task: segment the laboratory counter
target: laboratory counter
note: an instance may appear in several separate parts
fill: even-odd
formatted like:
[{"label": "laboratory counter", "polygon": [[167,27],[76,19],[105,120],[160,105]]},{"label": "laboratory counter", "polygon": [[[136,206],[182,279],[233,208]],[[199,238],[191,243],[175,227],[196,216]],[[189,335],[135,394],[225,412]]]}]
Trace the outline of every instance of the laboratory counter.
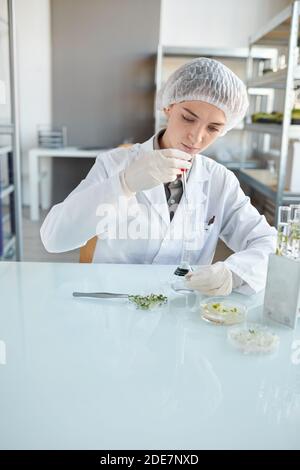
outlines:
[{"label": "laboratory counter", "polygon": [[[200,315],[200,304],[203,300],[200,294],[182,295],[169,291],[169,282],[176,266],[8,262],[1,262],[0,267],[0,449],[300,449],[300,326],[294,330],[274,325],[273,330],[281,338],[278,350],[271,354],[243,354],[232,346],[227,339],[228,327],[205,322]],[[160,308],[145,311],[136,308],[126,299],[95,299],[73,298],[73,291],[104,291],[137,294],[168,292],[168,303]],[[248,321],[262,321],[263,292],[250,297],[232,293],[231,299],[248,306]]]}]

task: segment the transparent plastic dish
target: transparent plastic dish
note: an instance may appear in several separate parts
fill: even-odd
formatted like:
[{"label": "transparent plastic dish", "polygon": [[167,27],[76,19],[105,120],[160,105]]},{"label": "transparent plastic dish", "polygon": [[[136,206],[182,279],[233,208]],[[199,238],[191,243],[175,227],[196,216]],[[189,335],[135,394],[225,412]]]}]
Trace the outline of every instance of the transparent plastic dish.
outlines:
[{"label": "transparent plastic dish", "polygon": [[265,326],[257,323],[250,323],[230,328],[227,334],[229,343],[237,349],[245,354],[263,354],[275,352],[279,345],[279,337]]},{"label": "transparent plastic dish", "polygon": [[232,300],[227,299],[223,297],[216,297],[208,299],[209,300],[200,304],[201,311],[201,315],[202,319],[211,323],[218,325],[234,325],[245,321],[247,310],[245,306],[238,303]]}]

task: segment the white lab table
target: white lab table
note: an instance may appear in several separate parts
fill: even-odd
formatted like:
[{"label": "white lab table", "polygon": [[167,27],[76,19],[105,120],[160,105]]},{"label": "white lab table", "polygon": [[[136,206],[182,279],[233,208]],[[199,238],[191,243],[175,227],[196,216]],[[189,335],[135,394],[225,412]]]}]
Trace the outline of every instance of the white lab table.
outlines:
[{"label": "white lab table", "polygon": [[39,195],[39,185],[40,177],[39,160],[43,158],[43,170],[44,176],[42,184],[41,198],[42,208],[47,210],[51,204],[51,195],[52,173],[51,158],[57,157],[88,158],[96,158],[98,154],[105,151],[103,150],[82,150],[75,147],[66,147],[64,148],[53,149],[41,148],[33,148],[28,152],[29,166],[29,177],[30,199],[30,216],[31,220],[39,220],[39,204],[40,200]]},{"label": "white lab table", "polygon": [[[168,305],[156,311],[141,311],[128,306],[127,300],[105,300],[72,298],[72,291],[110,291],[132,293],[165,292],[174,267],[154,265],[123,265],[31,263],[1,262],[0,267],[0,449],[265,449],[300,449],[300,327],[293,331],[282,327],[274,327],[281,340],[278,352],[273,355],[259,356],[245,356],[233,349],[226,339],[227,328],[206,323],[199,317],[200,296],[171,294]],[[250,320],[261,319],[263,293],[249,298],[234,294],[234,298],[248,305]]]}]

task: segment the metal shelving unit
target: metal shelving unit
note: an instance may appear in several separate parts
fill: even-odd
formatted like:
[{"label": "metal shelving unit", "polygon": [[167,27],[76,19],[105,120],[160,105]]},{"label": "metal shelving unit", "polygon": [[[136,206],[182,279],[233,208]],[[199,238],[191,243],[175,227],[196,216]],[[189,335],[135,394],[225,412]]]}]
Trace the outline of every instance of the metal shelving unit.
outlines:
[{"label": "metal shelving unit", "polygon": [[[22,227],[20,161],[19,138],[18,101],[16,81],[15,7],[13,0],[5,0],[1,2],[0,19],[0,24],[3,43],[7,40],[7,53],[8,59],[1,69],[6,71],[6,77],[0,77],[5,83],[7,99],[0,105],[8,108],[9,117],[5,115],[4,119],[1,112],[0,126],[0,138],[6,140],[5,144],[0,145],[0,191],[0,260],[14,259],[18,261],[22,259],[23,250],[22,241]],[[1,173],[1,166],[5,163],[7,171],[6,179]],[[0,58],[4,61],[4,54]],[[6,226],[10,226],[8,231]]]},{"label": "metal shelving unit", "polygon": [[[286,69],[281,69],[274,72],[270,72],[258,77],[254,78],[248,82],[248,86],[252,88],[253,87],[267,87],[271,86],[274,89],[285,89],[286,83],[287,73]],[[296,84],[300,86],[300,66],[295,66],[293,73],[294,79]]]},{"label": "metal shelving unit", "polygon": [[[251,87],[266,88],[283,91],[283,121],[281,125],[275,124],[267,124],[251,123],[248,115],[246,119],[245,130],[250,133],[277,136],[280,142],[278,173],[275,184],[270,185],[259,172],[251,174],[240,170],[240,179],[267,198],[274,201],[275,217],[275,224],[277,220],[278,206],[292,202],[300,203],[300,194],[289,192],[286,181],[289,144],[290,140],[300,140],[300,125],[291,125],[291,114],[294,102],[294,90],[300,87],[300,66],[298,62],[299,26],[300,2],[297,0],[277,15],[266,25],[250,38],[248,62],[248,78],[247,83],[250,93]],[[287,57],[287,63],[286,67],[254,78],[254,70],[251,50],[260,46],[277,48],[278,52],[285,50]],[[262,172],[267,170],[259,170]]]}]

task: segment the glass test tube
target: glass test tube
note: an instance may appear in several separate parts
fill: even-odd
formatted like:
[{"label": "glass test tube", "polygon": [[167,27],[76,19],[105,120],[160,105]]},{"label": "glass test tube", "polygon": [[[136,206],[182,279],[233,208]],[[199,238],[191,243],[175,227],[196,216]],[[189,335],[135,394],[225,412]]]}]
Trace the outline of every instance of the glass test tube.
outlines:
[{"label": "glass test tube", "polygon": [[295,218],[295,212],[298,210],[300,210],[300,204],[293,204],[289,205],[289,206],[291,210],[291,214],[290,216],[291,220],[294,220]]},{"label": "glass test tube", "polygon": [[277,231],[278,229],[276,254],[282,256],[288,256],[289,226],[291,217],[290,216],[291,212],[291,208],[288,206],[279,206],[278,224]]},{"label": "glass test tube", "polygon": [[186,187],[186,173],[185,170],[182,174],[183,195],[184,201],[183,208],[184,212],[183,221],[183,246],[181,260],[180,264],[180,268],[185,270],[190,271],[191,267],[190,266],[190,249],[189,245],[190,239],[189,241],[190,234],[191,224],[189,208],[187,192]]},{"label": "glass test tube", "polygon": [[290,254],[292,258],[296,259],[300,259],[300,207],[299,205],[297,209],[296,205],[292,216],[290,221],[289,236],[289,242]]},{"label": "glass test tube", "polygon": [[189,209],[188,198],[186,188],[186,174],[185,170],[182,174],[183,198],[183,228],[182,249],[180,265],[177,268],[174,273],[171,286],[177,293],[181,294],[185,294],[189,293],[193,291],[187,284],[187,282],[184,276],[191,270],[190,261],[190,249],[189,245],[190,231],[190,226],[191,222]]}]

